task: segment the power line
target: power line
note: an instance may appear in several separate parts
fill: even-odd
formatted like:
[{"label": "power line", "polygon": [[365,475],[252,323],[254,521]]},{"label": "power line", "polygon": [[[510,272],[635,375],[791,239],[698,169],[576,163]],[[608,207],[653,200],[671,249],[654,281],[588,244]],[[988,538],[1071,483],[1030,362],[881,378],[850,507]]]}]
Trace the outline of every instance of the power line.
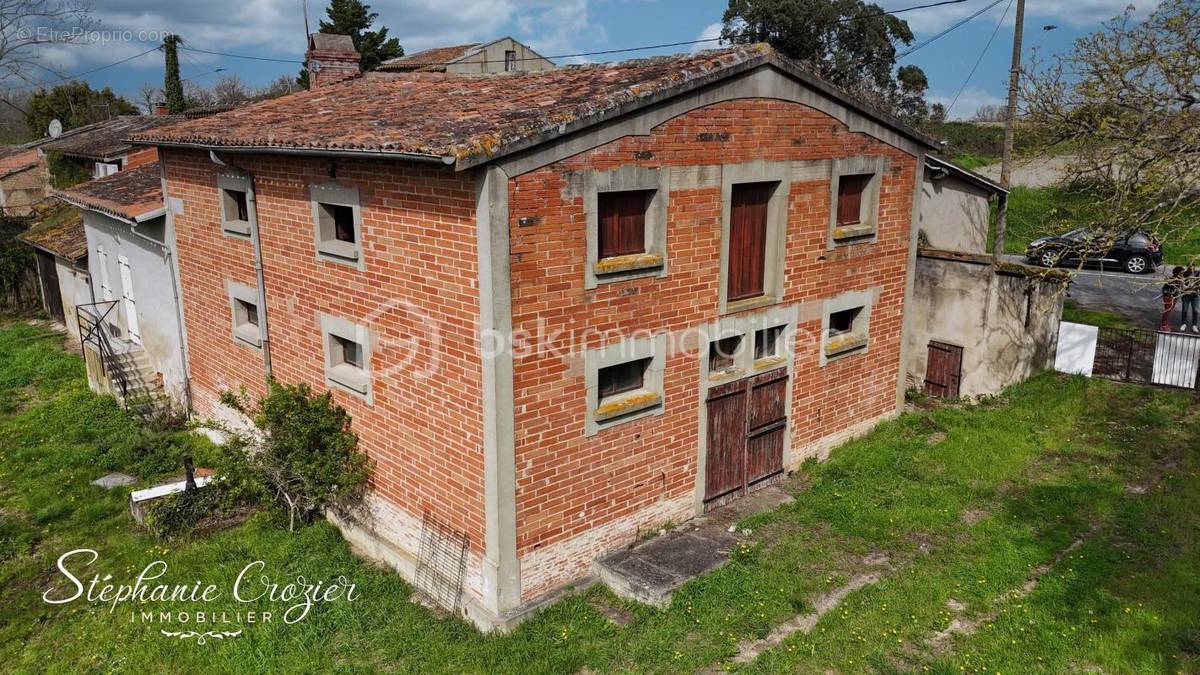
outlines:
[{"label": "power line", "polygon": [[904,58],[921,49],[976,18],[1004,1],[1005,0],[995,0],[978,11],[959,21],[935,35],[900,53],[897,58]]},{"label": "power line", "polygon": [[43,87],[47,85],[74,80],[90,74],[134,60],[159,49],[160,47],[156,46],[152,48],[135,55],[83,72],[51,80],[15,86],[7,87],[10,90],[18,90],[32,88]]},{"label": "power line", "polygon": [[948,118],[959,98],[965,90],[989,49],[1006,17],[1013,4],[1013,0],[1010,0],[996,26],[967,77],[947,108],[946,111],[946,117]]},{"label": "power line", "polygon": [[[603,56],[624,53],[695,45],[704,43],[726,41],[727,37],[714,37],[624,48],[562,54],[540,57],[521,57],[518,61],[567,59],[594,56]],[[912,6],[889,11],[884,11],[856,16],[839,18],[838,22],[843,23],[860,20],[964,3],[969,0],[941,0],[936,2]],[[273,58],[206,50],[193,47],[180,46],[178,49],[224,57],[278,63],[305,64],[303,60]],[[445,61],[441,62],[405,62],[406,67],[420,68],[450,65],[454,62]]]}]

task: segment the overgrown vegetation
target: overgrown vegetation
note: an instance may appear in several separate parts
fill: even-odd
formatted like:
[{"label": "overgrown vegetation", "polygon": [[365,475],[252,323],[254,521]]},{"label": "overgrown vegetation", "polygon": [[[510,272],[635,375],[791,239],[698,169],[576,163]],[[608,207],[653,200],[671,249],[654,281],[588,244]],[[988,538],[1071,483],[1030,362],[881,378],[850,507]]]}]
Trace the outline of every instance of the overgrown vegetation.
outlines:
[{"label": "overgrown vegetation", "polygon": [[90,171],[84,163],[63,155],[58,152],[47,152],[46,161],[52,187],[60,189],[68,188],[91,179]]},{"label": "overgrown vegetation", "polygon": [[17,238],[30,226],[27,218],[0,217],[0,311],[24,313],[31,310],[37,306],[38,296],[34,254],[32,249]]},{"label": "overgrown vegetation", "polygon": [[226,392],[222,401],[248,415],[261,433],[256,435],[234,433],[225,447],[222,473],[230,480],[247,480],[246,489],[260,489],[270,496],[286,515],[289,531],[294,531],[297,522],[308,523],[325,507],[352,508],[361,500],[371,466],[368,457],[357,448],[358,438],[351,430],[351,419],[347,411],[335,403],[329,391],[316,396],[307,384],[289,385],[272,381],[268,394],[251,407],[246,397]]},{"label": "overgrown vegetation", "polygon": [[1072,300],[1068,299],[1064,301],[1062,321],[1092,325],[1107,328],[1125,329],[1134,327],[1125,317],[1110,311],[1088,309],[1080,306]]},{"label": "overgrown vegetation", "polygon": [[[784,485],[796,501],[738,524],[751,530],[728,565],[680,590],[666,611],[620,602],[602,588],[567,597],[506,635],[482,636],[458,619],[439,617],[407,599],[411,589],[395,574],[355,559],[335,529],[321,521],[289,535],[263,513],[232,529],[164,544],[130,525],[126,489],[104,491],[88,482],[126,460],[122,450],[137,427],[111,399],[87,392],[79,357],[61,352],[55,337],[18,323],[0,332],[0,461],[0,662],[13,671],[150,672],[169,664],[177,671],[300,672],[350,671],[535,673],[594,672],[690,672],[728,662],[742,640],[759,638],[862,570],[864,555],[888,559],[880,581],[847,597],[807,634],[797,633],[741,669],[751,672],[1182,672],[1198,671],[1200,552],[1200,427],[1191,395],[1046,374],[975,407],[947,406],[904,416],[839,449],[824,464],[806,464],[799,478]],[[274,580],[328,579],[343,575],[360,587],[359,601],[318,606],[299,624],[247,624],[243,635],[203,646],[162,637],[158,625],[135,622],[103,605],[48,605],[41,601],[59,554],[80,547],[94,548],[102,557],[86,571],[130,579],[153,559],[168,563],[168,583],[203,581],[228,589],[247,562],[261,559]],[[278,606],[214,601],[206,611],[260,611]],[[931,640],[953,622],[974,627],[931,647]],[[614,624],[601,610],[618,610],[628,621]]]}]

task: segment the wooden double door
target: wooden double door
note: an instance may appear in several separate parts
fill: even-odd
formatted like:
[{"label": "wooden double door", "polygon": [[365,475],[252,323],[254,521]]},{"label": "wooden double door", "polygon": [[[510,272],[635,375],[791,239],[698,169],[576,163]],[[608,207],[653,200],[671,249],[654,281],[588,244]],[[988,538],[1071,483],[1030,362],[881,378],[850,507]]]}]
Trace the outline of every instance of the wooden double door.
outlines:
[{"label": "wooden double door", "polygon": [[709,388],[705,404],[707,409],[707,441],[704,501],[708,504],[735,498],[775,477],[782,475],[784,447],[787,427],[787,390],[789,379],[786,367]]}]

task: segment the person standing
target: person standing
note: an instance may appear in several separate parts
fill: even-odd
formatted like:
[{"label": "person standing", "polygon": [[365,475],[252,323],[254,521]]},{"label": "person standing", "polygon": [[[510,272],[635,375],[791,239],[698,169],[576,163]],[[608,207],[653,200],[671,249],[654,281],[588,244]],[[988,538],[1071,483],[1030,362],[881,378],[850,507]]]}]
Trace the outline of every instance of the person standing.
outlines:
[{"label": "person standing", "polygon": [[1163,311],[1159,331],[1167,332],[1171,330],[1170,323],[1171,315],[1178,301],[1183,280],[1183,275],[1185,268],[1181,266],[1177,266],[1172,269],[1171,277],[1167,279],[1162,288]]},{"label": "person standing", "polygon": [[1200,333],[1200,274],[1196,269],[1195,262],[1190,262],[1183,274],[1181,298],[1182,325],[1181,331],[1187,332],[1189,324],[1193,332]]}]

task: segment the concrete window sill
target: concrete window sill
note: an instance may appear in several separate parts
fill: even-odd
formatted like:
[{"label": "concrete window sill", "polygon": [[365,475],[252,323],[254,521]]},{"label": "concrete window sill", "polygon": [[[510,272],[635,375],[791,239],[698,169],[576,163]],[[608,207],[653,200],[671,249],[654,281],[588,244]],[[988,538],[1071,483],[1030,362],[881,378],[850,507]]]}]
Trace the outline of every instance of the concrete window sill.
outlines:
[{"label": "concrete window sill", "polygon": [[710,382],[723,382],[732,381],[740,378],[745,375],[745,371],[741,368],[733,367],[711,372],[708,378]]},{"label": "concrete window sill", "polygon": [[871,223],[855,223],[836,227],[833,231],[833,237],[836,243],[852,243],[875,235],[877,229],[875,225]]},{"label": "concrete window sill", "polygon": [[359,395],[366,395],[369,387],[369,378],[363,370],[346,364],[330,367],[327,377],[329,382]]},{"label": "concrete window sill", "polygon": [[603,399],[592,416],[596,422],[604,422],[659,406],[662,402],[662,396],[656,392],[642,389]]},{"label": "concrete window sill", "polygon": [[250,324],[236,326],[233,331],[235,339],[256,349],[261,348],[261,340],[259,328]]},{"label": "concrete window sill", "polygon": [[777,298],[772,295],[764,295],[762,296],[742,299],[727,303],[725,314],[730,314],[775,304],[779,302]]},{"label": "concrete window sill", "polygon": [[866,335],[852,334],[846,334],[833,337],[829,339],[825,346],[825,355],[828,357],[847,355],[867,347],[868,339]]},{"label": "concrete window sill", "polygon": [[777,368],[786,364],[787,359],[783,356],[771,356],[758,359],[753,362],[753,366],[756,372],[761,372]]},{"label": "concrete window sill", "polygon": [[360,248],[355,244],[338,240],[331,241],[322,241],[318,248],[318,252],[321,258],[327,260],[346,264],[357,265],[360,258]]},{"label": "concrete window sill", "polygon": [[593,267],[593,272],[599,277],[626,272],[657,269],[663,266],[663,256],[650,253],[641,253],[628,255],[603,258],[596,262]]},{"label": "concrete window sill", "polygon": [[224,221],[222,224],[222,229],[225,234],[242,237],[249,237],[251,233],[250,224],[246,221]]}]

